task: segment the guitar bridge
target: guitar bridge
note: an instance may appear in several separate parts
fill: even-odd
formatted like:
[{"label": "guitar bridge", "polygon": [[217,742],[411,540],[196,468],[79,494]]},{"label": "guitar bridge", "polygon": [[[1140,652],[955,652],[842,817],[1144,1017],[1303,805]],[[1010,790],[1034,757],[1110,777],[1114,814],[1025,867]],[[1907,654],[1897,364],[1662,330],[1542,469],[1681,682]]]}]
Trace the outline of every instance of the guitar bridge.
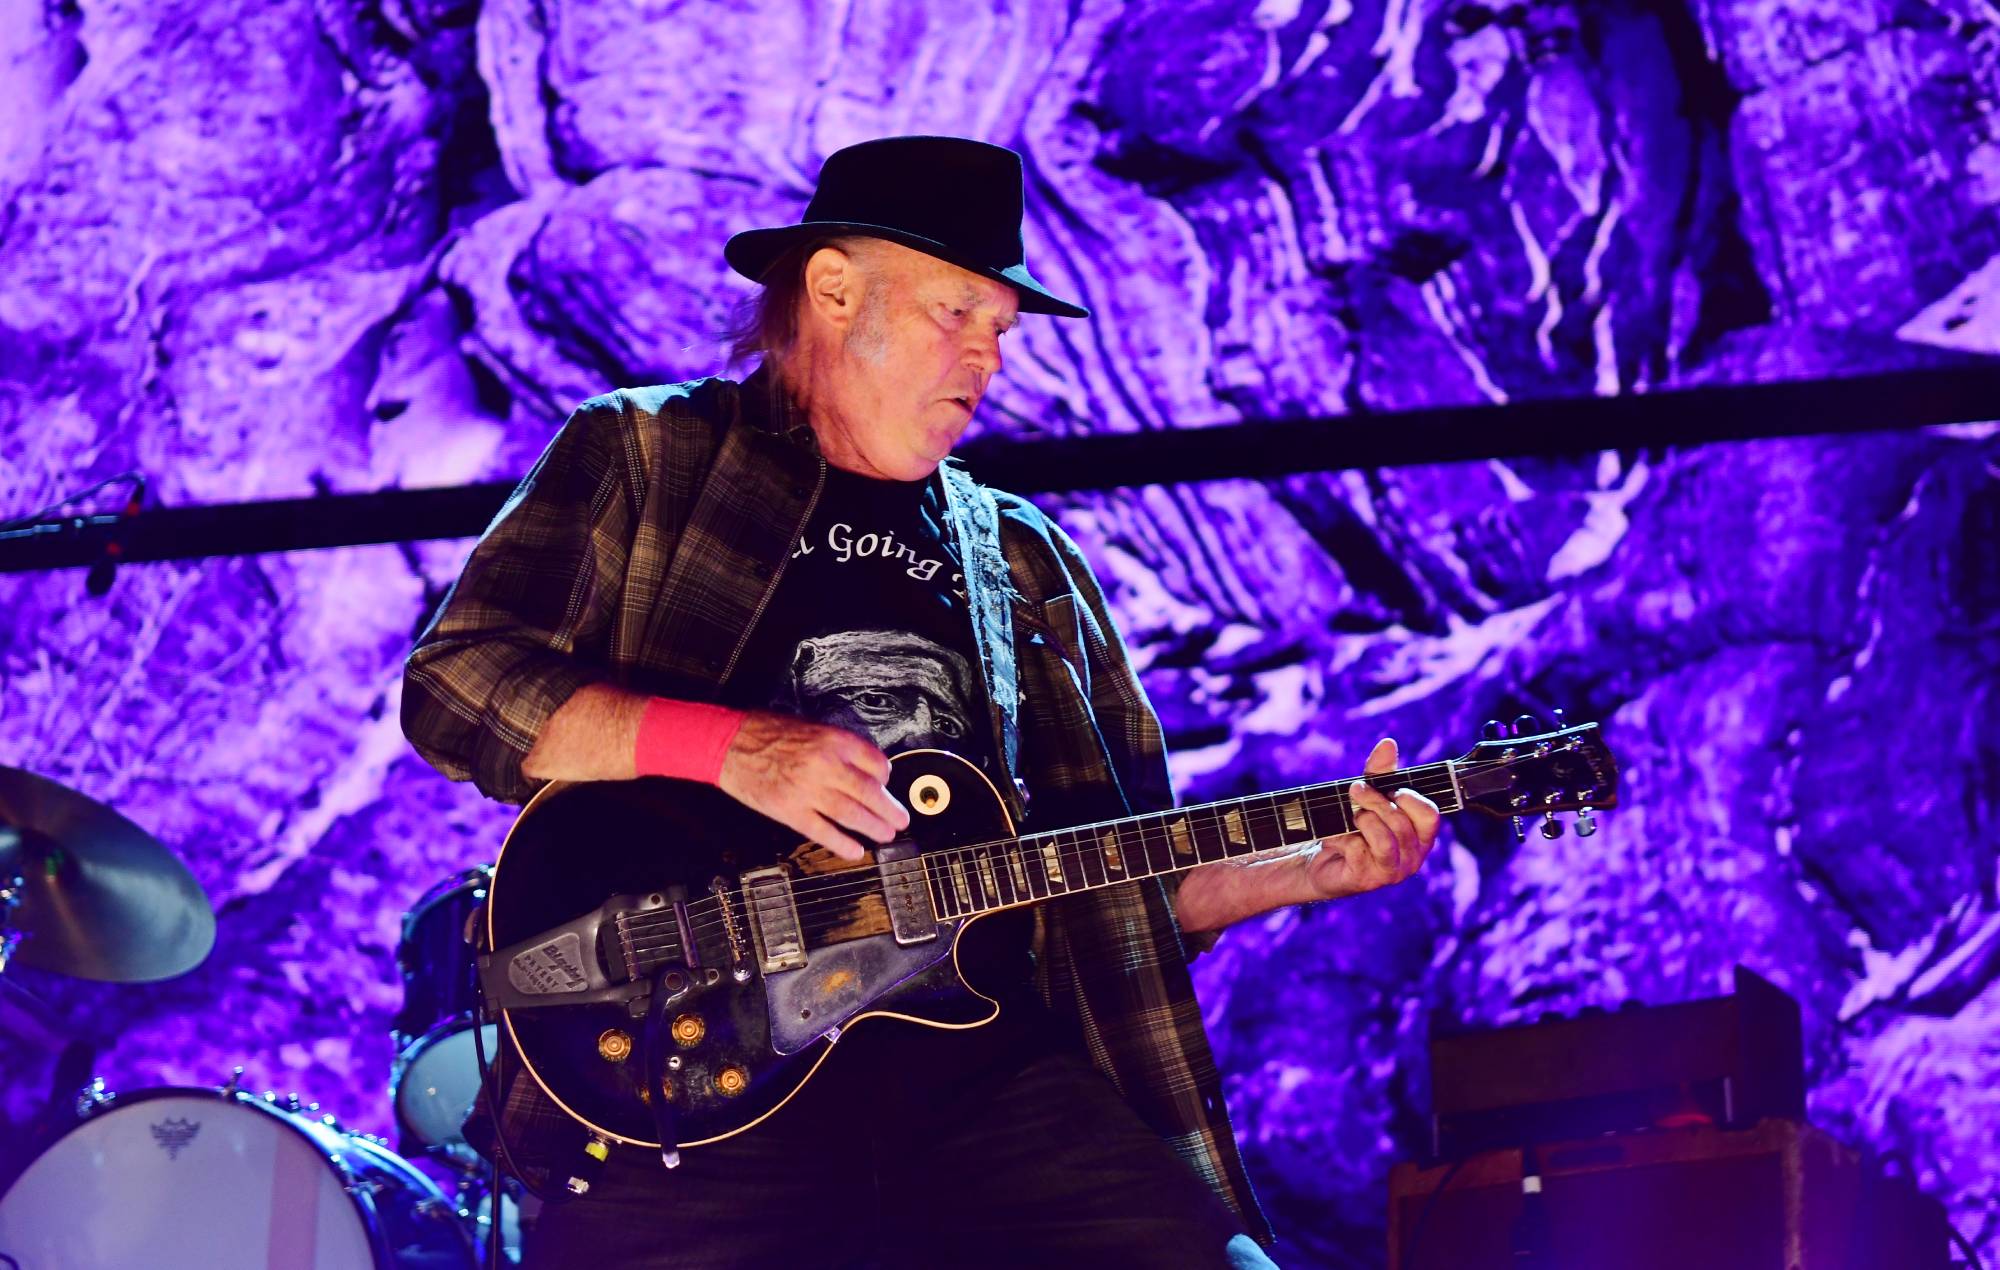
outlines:
[{"label": "guitar bridge", "polygon": [[747,871],[739,877],[745,902],[745,913],[757,954],[760,970],[766,975],[805,967],[808,961],[790,876],[782,865]]}]

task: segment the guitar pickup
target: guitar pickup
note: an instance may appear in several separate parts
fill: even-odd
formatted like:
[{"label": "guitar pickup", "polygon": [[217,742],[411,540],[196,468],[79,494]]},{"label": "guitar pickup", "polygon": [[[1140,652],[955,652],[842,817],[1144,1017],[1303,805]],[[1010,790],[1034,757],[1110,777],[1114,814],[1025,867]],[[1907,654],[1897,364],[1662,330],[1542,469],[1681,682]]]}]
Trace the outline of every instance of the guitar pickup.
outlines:
[{"label": "guitar pickup", "polygon": [[912,843],[900,841],[874,849],[893,936],[898,945],[907,946],[931,941],[938,937],[938,922],[931,902],[925,866],[918,847]]},{"label": "guitar pickup", "polygon": [[781,865],[743,872],[739,878],[744,898],[744,905],[761,971],[766,975],[805,967],[808,961],[790,876]]}]

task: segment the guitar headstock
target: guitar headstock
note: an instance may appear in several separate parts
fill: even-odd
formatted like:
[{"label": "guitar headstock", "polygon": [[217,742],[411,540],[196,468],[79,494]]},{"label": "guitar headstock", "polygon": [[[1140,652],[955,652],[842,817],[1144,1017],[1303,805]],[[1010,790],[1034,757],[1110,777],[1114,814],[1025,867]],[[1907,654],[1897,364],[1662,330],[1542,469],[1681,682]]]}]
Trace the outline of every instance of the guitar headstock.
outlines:
[{"label": "guitar headstock", "polygon": [[1588,836],[1596,830],[1590,813],[1617,806],[1617,766],[1595,722],[1540,731],[1540,721],[1523,714],[1510,726],[1488,722],[1485,738],[1454,765],[1463,805],[1500,819],[1512,819],[1517,837],[1525,837],[1525,816],[1544,815],[1543,835],[1552,839],[1563,832],[1555,813],[1576,811],[1579,836]]}]

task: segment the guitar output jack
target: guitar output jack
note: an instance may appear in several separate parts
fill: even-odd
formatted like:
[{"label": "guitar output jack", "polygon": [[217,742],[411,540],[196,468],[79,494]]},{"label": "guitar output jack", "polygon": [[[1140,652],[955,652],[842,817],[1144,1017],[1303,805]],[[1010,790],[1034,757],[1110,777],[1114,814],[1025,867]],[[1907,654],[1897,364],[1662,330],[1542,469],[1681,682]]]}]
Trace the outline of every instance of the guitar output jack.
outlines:
[{"label": "guitar output jack", "polygon": [[909,787],[907,802],[912,810],[922,815],[936,815],[941,813],[949,806],[951,799],[950,785],[941,777],[933,774],[926,774],[913,781]]}]

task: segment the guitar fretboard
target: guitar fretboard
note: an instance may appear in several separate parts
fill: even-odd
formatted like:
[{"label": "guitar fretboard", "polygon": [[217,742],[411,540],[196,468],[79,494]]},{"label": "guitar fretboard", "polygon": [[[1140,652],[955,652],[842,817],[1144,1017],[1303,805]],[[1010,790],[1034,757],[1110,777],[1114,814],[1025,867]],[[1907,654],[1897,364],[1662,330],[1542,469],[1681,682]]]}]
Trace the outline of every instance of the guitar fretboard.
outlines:
[{"label": "guitar fretboard", "polygon": [[[1349,795],[1350,779],[1002,840],[928,851],[921,857],[938,919],[950,920],[1238,858],[1295,847],[1355,830],[1354,810]],[[1406,788],[1425,794],[1447,815],[1463,807],[1449,760],[1360,779],[1387,793]]]},{"label": "guitar fretboard", "polygon": [[[1228,860],[1291,848],[1354,831],[1355,815],[1348,791],[1357,778],[1390,795],[1405,787],[1426,795],[1447,815],[1466,805],[1453,760],[1377,774],[1007,839],[928,850],[888,869],[921,870],[937,921],[950,921]],[[618,919],[628,976],[638,977],[685,955],[692,965],[726,965],[733,914],[711,895],[687,904],[688,931],[695,941],[684,953],[679,925],[671,914],[650,914]],[[852,907],[864,896],[882,896],[882,880],[873,870],[835,872],[794,879],[791,900],[753,899],[746,891],[732,891],[733,903],[794,905],[808,945],[842,936]]]}]

